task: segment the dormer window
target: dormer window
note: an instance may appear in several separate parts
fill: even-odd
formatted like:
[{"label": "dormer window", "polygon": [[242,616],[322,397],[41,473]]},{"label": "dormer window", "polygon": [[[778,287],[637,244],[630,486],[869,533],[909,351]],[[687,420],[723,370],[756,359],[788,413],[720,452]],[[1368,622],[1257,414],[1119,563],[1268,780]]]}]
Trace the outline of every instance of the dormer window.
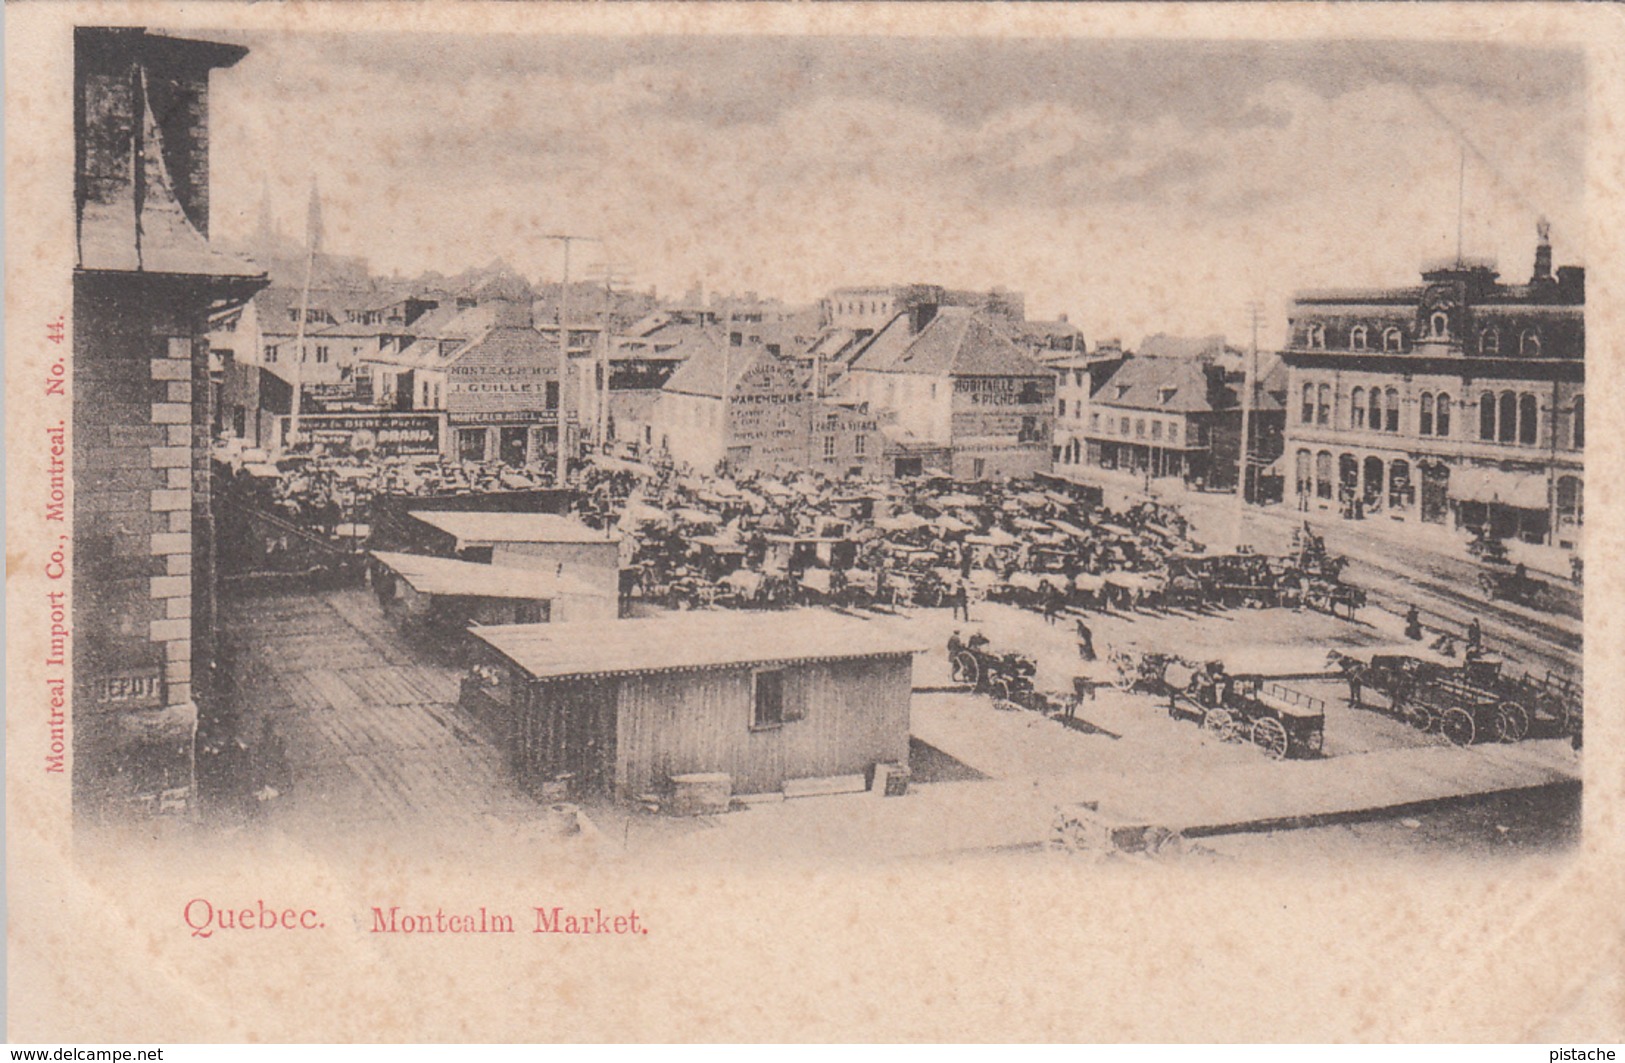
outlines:
[{"label": "dormer window", "polygon": [[1500,354],[1500,339],[1499,332],[1495,327],[1485,328],[1481,334],[1479,344],[1479,353],[1484,356],[1494,356]]},{"label": "dormer window", "polygon": [[1307,346],[1312,349],[1325,349],[1325,329],[1323,325],[1313,324],[1308,327],[1307,334]]},{"label": "dormer window", "polygon": [[1362,325],[1353,327],[1350,334],[1350,350],[1364,350],[1368,349],[1368,331],[1365,326]]},{"label": "dormer window", "polygon": [[1383,332],[1383,348],[1385,352],[1401,352],[1403,348],[1403,335],[1400,329],[1396,327],[1390,327]]},{"label": "dormer window", "polygon": [[1430,317],[1430,337],[1434,339],[1449,339],[1449,315],[1443,311],[1436,311]]},{"label": "dormer window", "polygon": [[1131,385],[1117,385],[1117,398],[1120,400],[1124,399],[1131,389]]},{"label": "dormer window", "polygon": [[1159,390],[1159,396],[1161,404],[1165,406],[1171,402],[1177,391],[1177,387],[1164,387]]}]

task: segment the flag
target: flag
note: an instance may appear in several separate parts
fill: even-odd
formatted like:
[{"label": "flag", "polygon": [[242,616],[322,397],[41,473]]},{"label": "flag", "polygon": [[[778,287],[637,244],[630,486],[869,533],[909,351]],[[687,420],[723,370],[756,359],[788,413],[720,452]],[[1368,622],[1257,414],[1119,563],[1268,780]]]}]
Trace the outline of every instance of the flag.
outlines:
[{"label": "flag", "polygon": [[320,249],[323,232],[319,194],[316,182],[313,177],[307,219],[307,245],[313,254]]}]

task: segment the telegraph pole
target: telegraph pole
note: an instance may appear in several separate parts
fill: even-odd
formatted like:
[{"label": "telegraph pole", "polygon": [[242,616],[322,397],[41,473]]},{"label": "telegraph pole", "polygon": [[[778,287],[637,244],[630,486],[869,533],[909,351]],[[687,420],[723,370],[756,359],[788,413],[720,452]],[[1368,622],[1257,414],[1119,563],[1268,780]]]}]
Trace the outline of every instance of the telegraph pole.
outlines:
[{"label": "telegraph pole", "polygon": [[611,327],[612,301],[617,285],[629,283],[629,277],[617,272],[627,264],[607,262],[599,265],[603,272],[603,286],[604,301],[597,355],[597,365],[594,389],[595,399],[595,439],[600,450],[607,453],[608,437],[609,385],[612,366]]},{"label": "telegraph pole", "polygon": [[1251,461],[1251,416],[1257,384],[1258,335],[1263,309],[1262,303],[1255,301],[1248,304],[1251,329],[1251,342],[1247,361],[1244,365],[1244,377],[1241,400],[1241,440],[1238,485],[1238,497],[1243,504],[1248,500],[1247,480]]},{"label": "telegraph pole", "polygon": [[595,240],[595,237],[571,234],[544,234],[543,239],[561,243],[563,248],[563,276],[559,314],[560,368],[559,407],[557,413],[557,458],[555,487],[564,488],[567,479],[569,458],[567,443],[567,408],[569,404],[570,333],[569,303],[570,299],[570,250],[572,242]]}]

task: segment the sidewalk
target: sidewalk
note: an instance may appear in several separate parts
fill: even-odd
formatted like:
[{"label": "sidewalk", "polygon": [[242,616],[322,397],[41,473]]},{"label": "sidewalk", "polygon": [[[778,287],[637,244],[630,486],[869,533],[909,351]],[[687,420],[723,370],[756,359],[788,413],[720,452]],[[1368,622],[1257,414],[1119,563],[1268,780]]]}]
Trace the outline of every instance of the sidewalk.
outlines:
[{"label": "sidewalk", "polygon": [[[1466,550],[1470,535],[1446,526],[1413,520],[1400,521],[1380,512],[1358,521],[1344,519],[1337,511],[1313,508],[1305,512],[1286,502],[1264,506],[1248,505],[1242,512],[1296,528],[1306,521],[1314,528],[1340,530],[1382,540],[1410,552],[1420,548],[1448,560],[1468,564],[1477,563]],[[1185,515],[1211,539],[1217,535],[1234,536],[1234,530],[1221,528],[1210,518],[1214,510],[1237,507],[1234,493],[1198,491],[1175,477],[1152,478],[1148,494],[1144,475],[1089,467],[1059,470],[1054,474],[1079,482],[1103,487],[1106,492],[1106,505],[1115,509],[1149,499],[1193,509]],[[1570,552],[1547,545],[1510,541],[1505,543],[1511,564],[1523,563],[1531,573],[1544,575],[1566,585],[1571,578]],[[1227,542],[1209,542],[1210,547],[1235,545]]]}]

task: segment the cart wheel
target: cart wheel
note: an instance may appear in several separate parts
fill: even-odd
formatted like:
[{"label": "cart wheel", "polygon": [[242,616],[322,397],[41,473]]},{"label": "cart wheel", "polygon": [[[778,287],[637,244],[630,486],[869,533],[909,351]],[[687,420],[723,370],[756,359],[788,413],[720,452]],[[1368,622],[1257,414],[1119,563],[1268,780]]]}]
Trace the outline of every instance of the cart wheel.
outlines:
[{"label": "cart wheel", "polygon": [[1002,711],[1009,711],[1020,707],[1014,701],[1012,696],[1013,692],[1010,682],[1006,677],[1000,676],[992,679],[990,683],[990,689],[994,702],[994,707]]},{"label": "cart wheel", "polygon": [[1414,729],[1426,733],[1436,730],[1439,720],[1438,715],[1428,706],[1421,704],[1413,704],[1403,708],[1404,717]]},{"label": "cart wheel", "polygon": [[1511,701],[1500,704],[1497,710],[1497,740],[1506,743],[1519,742],[1528,735],[1530,727],[1530,715],[1522,705]]},{"label": "cart wheel", "polygon": [[975,656],[967,652],[961,652],[955,659],[955,670],[958,681],[975,687],[979,686],[981,675],[980,665]]},{"label": "cart wheel", "polygon": [[1113,681],[1114,688],[1123,692],[1132,691],[1138,682],[1138,669],[1133,659],[1125,654],[1114,653],[1111,658],[1111,663],[1117,668],[1117,675]]},{"label": "cart wheel", "polygon": [[1239,732],[1239,726],[1234,716],[1229,710],[1222,708],[1212,708],[1205,712],[1202,719],[1202,727],[1211,732],[1222,741],[1230,742],[1237,739]]},{"label": "cart wheel", "polygon": [[1476,737],[1476,728],[1472,715],[1460,707],[1452,707],[1443,713],[1440,722],[1440,731],[1456,746],[1465,746],[1471,744]]},{"label": "cart wheel", "polygon": [[1284,759],[1288,751],[1289,741],[1284,725],[1274,717],[1267,716],[1257,719],[1253,724],[1251,730],[1251,740],[1273,759]]}]

